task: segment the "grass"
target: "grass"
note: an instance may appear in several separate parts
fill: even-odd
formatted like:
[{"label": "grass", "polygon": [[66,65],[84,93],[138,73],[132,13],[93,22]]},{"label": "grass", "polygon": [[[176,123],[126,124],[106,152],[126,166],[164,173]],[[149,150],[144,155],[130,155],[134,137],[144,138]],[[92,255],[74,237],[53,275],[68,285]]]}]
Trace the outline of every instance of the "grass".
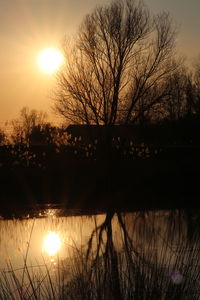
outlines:
[{"label": "grass", "polygon": [[56,266],[45,262],[41,265],[34,265],[27,261],[29,249],[29,243],[24,258],[24,263],[21,269],[14,269],[10,260],[7,266],[7,270],[2,271],[0,283],[0,299],[13,300],[43,299],[50,300],[66,299],[83,300],[121,300],[158,299],[175,300],[193,300],[200,298],[200,254],[199,219],[198,212],[173,211],[169,212],[140,212],[133,214],[118,214],[108,213],[101,224],[95,224],[94,229],[88,241],[87,248],[79,247],[75,244],[71,246],[68,262],[58,258]]}]

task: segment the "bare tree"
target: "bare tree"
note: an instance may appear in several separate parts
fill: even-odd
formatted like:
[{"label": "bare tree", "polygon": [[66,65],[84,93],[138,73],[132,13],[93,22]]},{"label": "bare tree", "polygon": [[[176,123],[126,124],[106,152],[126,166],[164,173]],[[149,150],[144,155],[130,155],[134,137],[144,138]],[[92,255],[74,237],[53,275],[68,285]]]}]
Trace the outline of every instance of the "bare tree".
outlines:
[{"label": "bare tree", "polygon": [[42,126],[45,124],[47,116],[45,112],[41,111],[38,111],[34,109],[30,110],[29,108],[25,107],[21,109],[19,118],[16,119],[11,122],[13,128],[11,138],[13,143],[18,144],[24,144],[29,145],[29,142],[30,136],[34,128],[38,126]]},{"label": "bare tree", "polygon": [[184,67],[181,67],[171,74],[166,82],[166,88],[169,92],[165,99],[157,109],[159,115],[161,119],[163,118],[171,120],[175,120],[179,119],[183,117],[187,114],[188,106],[188,97],[189,87],[191,83],[191,74],[188,73]]},{"label": "bare tree", "polygon": [[58,89],[55,100],[55,110],[66,119],[73,123],[86,124],[125,124],[137,122],[148,114],[151,108],[157,104],[162,102],[168,94],[165,82],[168,77],[176,68],[173,57],[174,57],[175,30],[170,17],[168,13],[164,12],[156,16],[151,16],[148,9],[141,1],[131,0],[117,0],[106,6],[96,8],[93,13],[86,16],[79,30],[77,39],[74,44],[72,51],[69,54],[67,42],[64,46],[66,53],[66,64],[58,77]]}]

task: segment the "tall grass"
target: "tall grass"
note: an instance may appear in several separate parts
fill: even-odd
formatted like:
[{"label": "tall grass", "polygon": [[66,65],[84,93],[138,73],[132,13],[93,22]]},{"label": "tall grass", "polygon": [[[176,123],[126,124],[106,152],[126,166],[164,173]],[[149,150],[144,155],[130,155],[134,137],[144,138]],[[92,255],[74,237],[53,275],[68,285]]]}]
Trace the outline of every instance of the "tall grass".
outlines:
[{"label": "tall grass", "polygon": [[[96,225],[89,239],[87,247],[79,247],[75,244],[71,246],[68,260],[62,260],[58,257],[56,266],[45,262],[41,265],[34,265],[27,261],[28,247],[24,259],[24,264],[21,269],[14,269],[11,262],[8,263],[6,271],[2,271],[0,283],[0,299],[12,300],[43,299],[51,300],[58,299],[90,300],[94,299],[99,300],[146,299],[187,300],[200,299],[200,257],[199,252],[200,248],[199,225],[198,214],[193,213],[189,224],[186,223],[187,216],[186,212],[175,211],[170,213],[162,212],[162,216],[157,212],[144,212],[128,215],[108,213],[102,224]],[[117,221],[118,229],[113,227],[114,217]]]}]

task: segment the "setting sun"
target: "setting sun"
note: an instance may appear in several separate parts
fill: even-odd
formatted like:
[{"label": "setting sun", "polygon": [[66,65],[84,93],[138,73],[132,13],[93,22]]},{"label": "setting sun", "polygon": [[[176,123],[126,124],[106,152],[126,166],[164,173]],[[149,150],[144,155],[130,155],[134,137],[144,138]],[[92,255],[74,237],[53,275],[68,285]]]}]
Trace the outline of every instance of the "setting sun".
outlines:
[{"label": "setting sun", "polygon": [[56,232],[50,232],[45,236],[44,240],[43,249],[48,255],[52,256],[56,254],[59,250],[61,247],[61,240],[59,236]]},{"label": "setting sun", "polygon": [[48,73],[52,73],[59,69],[62,64],[63,64],[64,58],[61,52],[57,49],[52,48],[48,48],[41,51],[38,56],[37,61],[39,68],[44,72]]}]

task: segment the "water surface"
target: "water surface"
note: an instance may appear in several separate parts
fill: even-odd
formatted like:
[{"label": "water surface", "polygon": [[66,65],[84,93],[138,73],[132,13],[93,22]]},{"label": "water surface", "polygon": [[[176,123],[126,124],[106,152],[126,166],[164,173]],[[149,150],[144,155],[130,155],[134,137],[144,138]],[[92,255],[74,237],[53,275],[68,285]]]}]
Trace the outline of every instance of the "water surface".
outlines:
[{"label": "water surface", "polygon": [[[171,290],[185,291],[181,299],[197,299],[200,283],[200,263],[199,252],[200,248],[199,229],[199,219],[198,212],[178,210],[170,211],[155,211],[120,213],[107,213],[84,215],[78,215],[74,210],[74,216],[63,216],[62,210],[50,208],[39,212],[37,217],[20,219],[0,220],[0,291],[2,282],[5,282],[5,278],[10,280],[10,286],[17,286],[13,278],[18,278],[19,282],[27,285],[27,290],[31,289],[30,281],[36,285],[37,281],[37,290],[41,289],[41,286],[50,282],[66,289],[79,273],[82,279],[90,275],[90,285],[94,280],[96,285],[101,283],[97,278],[98,271],[107,278],[109,272],[118,279],[121,294],[127,285],[132,283],[132,289],[134,294],[138,288],[135,283],[139,277],[143,285],[144,291],[148,292],[156,286],[164,300]],[[195,295],[188,298],[189,291]]]}]

